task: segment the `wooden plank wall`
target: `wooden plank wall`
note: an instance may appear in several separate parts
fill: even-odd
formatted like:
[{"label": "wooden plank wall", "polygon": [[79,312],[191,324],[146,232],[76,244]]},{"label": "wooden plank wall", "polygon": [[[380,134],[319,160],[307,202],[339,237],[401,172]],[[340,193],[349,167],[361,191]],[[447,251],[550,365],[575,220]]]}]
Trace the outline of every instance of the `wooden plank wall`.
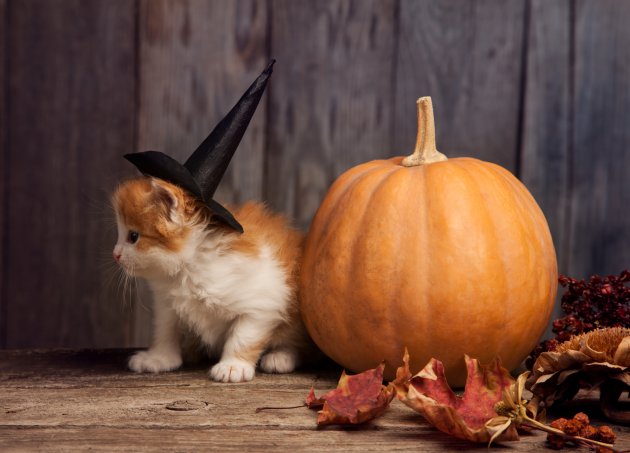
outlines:
[{"label": "wooden plank wall", "polygon": [[6,332],[8,327],[6,297],[5,274],[4,270],[6,267],[4,248],[5,240],[4,230],[5,232],[5,215],[4,211],[5,201],[5,186],[4,182],[7,178],[5,162],[6,156],[6,143],[8,119],[6,113],[6,64],[6,32],[4,31],[7,27],[6,0],[0,0],[0,23],[3,27],[0,33],[0,179],[0,288],[0,348],[7,344]]},{"label": "wooden plank wall", "polygon": [[5,41],[8,124],[5,155],[4,204],[3,299],[6,315],[6,347],[21,347],[62,345],[72,347],[95,345],[111,346],[131,342],[132,312],[123,306],[116,284],[108,284],[109,273],[102,266],[111,260],[111,245],[115,231],[103,216],[107,211],[108,193],[119,178],[133,173],[118,156],[122,151],[134,148],[135,79],[134,4],[126,1],[70,0],[59,2],[25,1],[7,1],[8,24]]},{"label": "wooden plank wall", "polygon": [[468,155],[495,162],[514,172],[530,189],[548,218],[558,253],[560,271],[574,276],[615,273],[628,266],[630,251],[630,31],[630,4],[613,0],[472,0],[330,0],[319,2],[304,0],[57,0],[0,0],[0,86],[0,257],[0,347],[96,347],[145,345],[149,339],[150,297],[144,287],[121,289],[109,261],[115,234],[107,198],[117,182],[135,173],[120,156],[132,150],[160,149],[182,159],[192,150],[272,57],[278,60],[269,89],[217,194],[223,201],[266,200],[272,207],[291,216],[305,230],[330,183],[345,169],[366,160],[409,152],[415,139],[415,98],[431,94],[436,110],[438,147],[450,156]]},{"label": "wooden plank wall", "polygon": [[573,147],[570,162],[571,183],[570,204],[571,219],[567,228],[569,236],[567,267],[575,274],[586,274],[592,269],[620,269],[629,264],[630,254],[630,48],[630,28],[627,23],[630,16],[630,3],[607,0],[602,2],[580,1],[575,5],[573,85],[572,130]]}]

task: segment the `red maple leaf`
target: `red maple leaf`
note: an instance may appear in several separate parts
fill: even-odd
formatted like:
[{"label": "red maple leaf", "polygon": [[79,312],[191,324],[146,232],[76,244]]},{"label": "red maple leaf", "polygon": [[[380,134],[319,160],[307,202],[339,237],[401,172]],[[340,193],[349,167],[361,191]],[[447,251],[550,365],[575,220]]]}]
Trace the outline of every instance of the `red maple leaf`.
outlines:
[{"label": "red maple leaf", "polygon": [[378,367],[349,377],[344,371],[340,378],[337,388],[317,398],[312,388],[305,401],[307,406],[312,409],[321,408],[317,421],[318,426],[333,424],[361,424],[382,415],[386,410],[394,396],[394,392],[391,387],[382,386],[384,363]]},{"label": "red maple leaf", "polygon": [[[424,416],[428,422],[445,433],[461,438],[477,442],[489,442],[496,430],[488,422],[499,417],[494,406],[503,399],[503,395],[515,382],[507,370],[502,367],[498,358],[489,365],[480,365],[477,360],[465,356],[468,373],[465,389],[463,396],[457,396],[448,385],[444,372],[444,366],[439,360],[433,359],[416,375],[411,377],[408,366],[408,354],[405,354],[403,367],[398,368],[397,377],[393,384],[401,401]],[[510,425],[501,435],[500,440],[519,440],[515,425]]]}]

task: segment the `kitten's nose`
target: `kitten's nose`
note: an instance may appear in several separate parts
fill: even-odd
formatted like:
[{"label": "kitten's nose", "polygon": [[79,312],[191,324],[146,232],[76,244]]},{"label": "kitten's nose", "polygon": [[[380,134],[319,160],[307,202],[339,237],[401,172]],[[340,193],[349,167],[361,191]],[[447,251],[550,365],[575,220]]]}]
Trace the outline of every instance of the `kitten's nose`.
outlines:
[{"label": "kitten's nose", "polygon": [[121,254],[114,251],[113,253],[113,257],[116,262],[120,262]]}]

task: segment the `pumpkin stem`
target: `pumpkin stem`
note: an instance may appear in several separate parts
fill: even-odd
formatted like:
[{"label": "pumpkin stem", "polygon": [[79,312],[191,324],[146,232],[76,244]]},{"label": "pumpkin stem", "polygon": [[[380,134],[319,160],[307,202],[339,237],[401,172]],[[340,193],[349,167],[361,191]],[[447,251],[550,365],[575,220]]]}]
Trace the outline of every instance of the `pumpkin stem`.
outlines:
[{"label": "pumpkin stem", "polygon": [[435,130],[432,102],[430,97],[422,97],[417,100],[418,126],[417,138],[415,148],[413,153],[402,160],[402,166],[409,167],[448,160],[446,156],[438,151],[436,147]]}]

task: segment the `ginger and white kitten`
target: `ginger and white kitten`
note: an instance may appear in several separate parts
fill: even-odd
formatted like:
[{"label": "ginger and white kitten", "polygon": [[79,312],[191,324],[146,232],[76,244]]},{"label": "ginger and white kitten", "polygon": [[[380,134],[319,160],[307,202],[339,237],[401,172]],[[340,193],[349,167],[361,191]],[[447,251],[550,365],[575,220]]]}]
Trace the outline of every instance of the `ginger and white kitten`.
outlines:
[{"label": "ginger and white kitten", "polygon": [[209,376],[217,382],[239,382],[253,379],[257,362],[265,373],[289,373],[296,367],[301,349],[309,347],[309,341],[299,314],[297,302],[297,282],[303,235],[289,227],[283,217],[271,213],[261,204],[250,202],[231,210],[246,232],[241,234],[214,220],[208,208],[175,185],[155,178],[143,177],[122,184],[112,197],[118,225],[118,239],[113,252],[114,258],[130,276],[146,278],[154,296],[154,336],[150,348],[131,356],[128,367],[137,372],[158,372],[176,369],[182,364],[182,327],[196,335],[210,353],[220,355],[220,361],[210,369]]}]

